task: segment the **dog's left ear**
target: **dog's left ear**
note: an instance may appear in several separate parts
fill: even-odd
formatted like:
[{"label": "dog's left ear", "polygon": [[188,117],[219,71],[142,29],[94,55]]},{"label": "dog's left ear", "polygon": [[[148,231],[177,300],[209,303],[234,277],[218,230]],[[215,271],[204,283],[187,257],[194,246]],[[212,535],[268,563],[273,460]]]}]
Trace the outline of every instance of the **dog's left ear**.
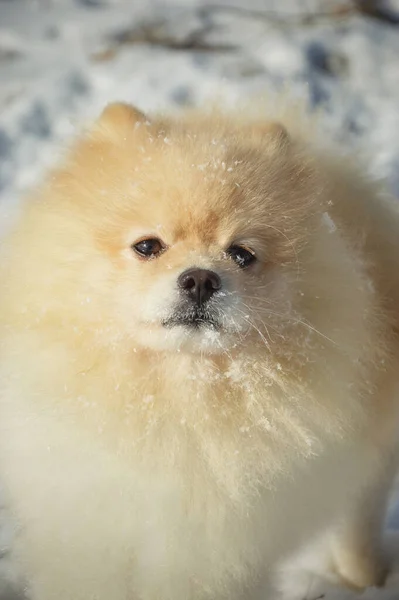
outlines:
[{"label": "dog's left ear", "polygon": [[258,119],[246,124],[245,125],[245,130],[248,134],[248,138],[257,145],[260,144],[264,151],[273,153],[277,151],[283,152],[287,151],[291,143],[291,138],[285,126],[281,123],[277,121],[270,121]]},{"label": "dog's left ear", "polygon": [[116,138],[120,139],[121,136],[125,136],[135,128],[138,123],[143,123],[147,121],[146,117],[140,110],[133,106],[123,103],[112,103],[105,108],[99,118],[96,122],[93,129],[93,134],[97,136],[102,136],[109,139]]}]

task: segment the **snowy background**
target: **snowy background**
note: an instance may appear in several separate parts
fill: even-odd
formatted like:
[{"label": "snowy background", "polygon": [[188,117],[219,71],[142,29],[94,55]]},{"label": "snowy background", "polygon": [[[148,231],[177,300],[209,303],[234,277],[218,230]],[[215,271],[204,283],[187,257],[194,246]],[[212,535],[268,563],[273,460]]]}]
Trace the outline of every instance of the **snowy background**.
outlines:
[{"label": "snowy background", "polygon": [[[392,191],[399,197],[399,0],[308,0],[168,0],[163,2],[151,0],[0,0],[0,224],[15,208],[23,190],[34,184],[42,172],[54,159],[81,122],[94,116],[109,100],[131,101],[143,110],[168,109],[201,104],[216,97],[228,103],[288,87],[295,96],[305,100],[309,108],[323,109],[325,127],[344,147],[366,155],[374,175],[386,178]],[[367,593],[364,599],[399,600],[399,574],[392,577],[387,591]],[[0,576],[9,572],[7,548],[9,533],[5,522],[0,539]],[[399,511],[393,509],[389,525],[399,525]],[[325,599],[356,597],[332,592]],[[15,598],[9,590],[5,590],[0,600]]]}]

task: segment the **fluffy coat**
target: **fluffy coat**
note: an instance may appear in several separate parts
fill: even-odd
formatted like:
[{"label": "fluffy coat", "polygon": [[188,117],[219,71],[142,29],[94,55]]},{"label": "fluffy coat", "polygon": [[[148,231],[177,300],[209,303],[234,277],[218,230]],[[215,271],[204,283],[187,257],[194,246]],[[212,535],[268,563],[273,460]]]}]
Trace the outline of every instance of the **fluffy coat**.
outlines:
[{"label": "fluffy coat", "polygon": [[[216,113],[187,113],[174,118],[147,118],[132,107],[112,104],[74,147],[37,193],[25,203],[23,214],[3,245],[0,264],[0,469],[16,525],[15,551],[33,600],[267,600],[271,575],[281,560],[323,533],[327,571],[360,588],[383,581],[379,539],[387,492],[395,470],[398,408],[399,304],[399,215],[395,205],[354,165],[326,149],[289,115],[280,122]],[[164,323],[177,301],[176,277],[191,266],[215,270],[224,286],[213,307],[221,327],[165,328]],[[141,261],[130,246],[148,236],[161,238],[166,250],[157,258]],[[251,249],[258,260],[247,270],[234,263],[225,251],[233,241]]]}]

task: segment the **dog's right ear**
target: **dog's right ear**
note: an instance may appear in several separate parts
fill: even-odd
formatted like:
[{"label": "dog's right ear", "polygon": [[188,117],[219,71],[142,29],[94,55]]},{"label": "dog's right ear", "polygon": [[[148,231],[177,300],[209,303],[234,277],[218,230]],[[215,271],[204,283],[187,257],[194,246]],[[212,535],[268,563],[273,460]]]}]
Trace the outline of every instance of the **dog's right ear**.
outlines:
[{"label": "dog's right ear", "polygon": [[113,103],[106,106],[99,118],[95,123],[91,131],[94,137],[112,139],[120,139],[127,136],[130,133],[141,123],[147,122],[146,116],[138,109],[134,106],[123,103]]},{"label": "dog's right ear", "polygon": [[282,145],[287,145],[290,141],[290,137],[288,132],[286,128],[282,123],[276,121],[272,121],[264,123],[257,125],[259,133],[262,137],[270,138],[276,140]]}]

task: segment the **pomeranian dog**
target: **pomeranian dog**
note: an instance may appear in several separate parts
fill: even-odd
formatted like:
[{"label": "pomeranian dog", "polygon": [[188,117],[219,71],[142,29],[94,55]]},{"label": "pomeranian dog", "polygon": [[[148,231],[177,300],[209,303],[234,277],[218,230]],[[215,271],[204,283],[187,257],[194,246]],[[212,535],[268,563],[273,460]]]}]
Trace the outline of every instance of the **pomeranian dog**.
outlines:
[{"label": "pomeranian dog", "polygon": [[[387,495],[396,469],[399,363],[399,212],[389,198],[355,166],[330,151],[293,118],[266,121],[245,115],[193,112],[174,117],[149,119],[128,105],[110,105],[28,203],[3,244],[1,259],[0,469],[16,528],[15,553],[25,578],[28,597],[37,600],[269,600],[271,576],[283,560],[314,542],[324,559],[325,574],[358,588],[383,583],[385,567],[380,540]],[[282,584],[284,596],[306,598],[306,590],[287,591]]]}]

